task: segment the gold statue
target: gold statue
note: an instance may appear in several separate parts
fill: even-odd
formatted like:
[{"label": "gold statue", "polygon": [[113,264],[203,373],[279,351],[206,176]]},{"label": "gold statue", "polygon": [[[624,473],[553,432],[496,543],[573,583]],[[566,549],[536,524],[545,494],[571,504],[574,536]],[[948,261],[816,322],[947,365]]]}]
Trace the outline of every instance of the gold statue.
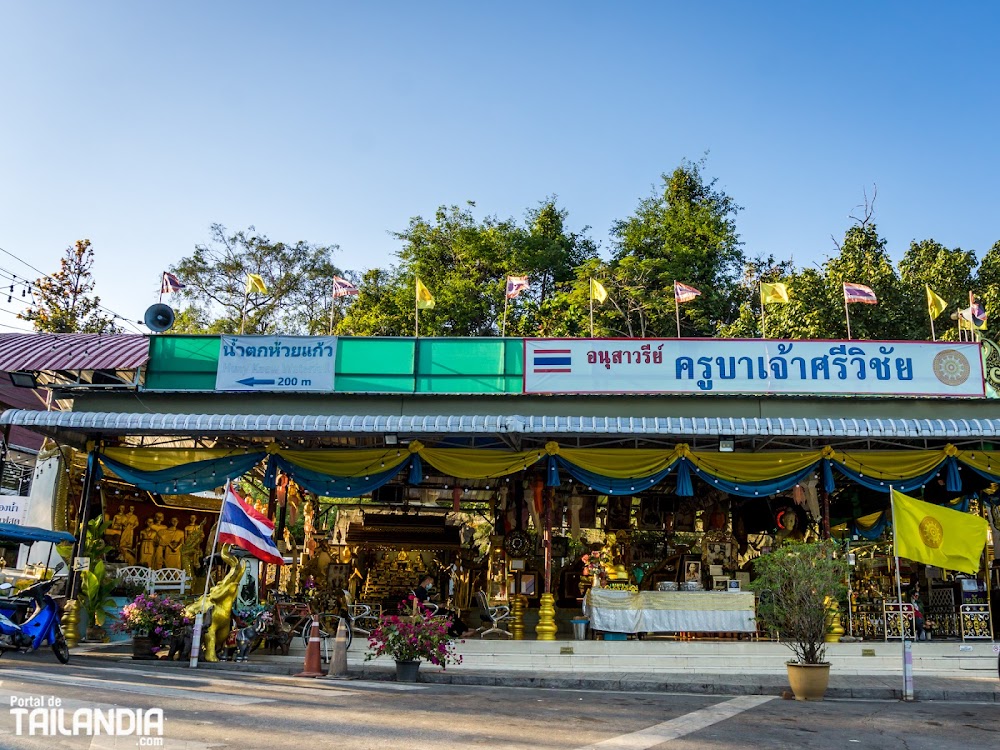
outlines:
[{"label": "gold statue", "polygon": [[180,548],[181,562],[181,567],[185,572],[191,581],[194,579],[194,567],[199,561],[204,534],[202,525],[195,525],[191,531],[185,534],[184,540]]},{"label": "gold statue", "polygon": [[211,610],[211,622],[204,634],[203,643],[205,651],[205,662],[218,662],[217,650],[227,642],[231,629],[232,608],[238,593],[240,584],[247,568],[246,561],[237,559],[231,552],[230,545],[223,545],[219,553],[223,560],[229,564],[230,568],[226,575],[209,591],[207,598],[203,596],[185,608],[184,613],[194,619]]}]

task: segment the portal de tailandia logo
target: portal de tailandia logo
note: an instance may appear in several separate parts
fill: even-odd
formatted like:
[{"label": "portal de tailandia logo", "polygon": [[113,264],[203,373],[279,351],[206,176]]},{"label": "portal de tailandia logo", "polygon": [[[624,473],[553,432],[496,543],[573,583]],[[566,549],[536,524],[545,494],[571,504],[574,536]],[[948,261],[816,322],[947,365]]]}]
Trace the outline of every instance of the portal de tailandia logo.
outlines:
[{"label": "portal de tailandia logo", "polygon": [[10,713],[14,720],[14,733],[18,736],[43,737],[134,737],[136,747],[163,747],[164,711],[160,708],[140,709],[113,707],[107,709],[84,707],[72,709],[63,707],[61,698],[56,696],[28,695],[10,695]]}]

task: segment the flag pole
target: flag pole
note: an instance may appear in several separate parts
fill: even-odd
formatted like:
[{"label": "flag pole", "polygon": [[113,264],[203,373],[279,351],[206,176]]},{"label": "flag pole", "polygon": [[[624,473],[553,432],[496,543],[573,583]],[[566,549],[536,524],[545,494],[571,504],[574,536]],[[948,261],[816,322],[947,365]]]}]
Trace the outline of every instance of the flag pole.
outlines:
[{"label": "flag pole", "polygon": [[161,272],[161,282],[158,300],[158,303],[162,303],[163,287],[164,286],[165,272]]},{"label": "flag pole", "polygon": [[932,335],[932,341],[936,342],[936,338],[934,322],[934,318],[930,315],[931,311],[929,307],[928,309],[930,318],[930,324]]},{"label": "flag pole", "polygon": [[419,338],[419,296],[418,289],[416,285],[417,278],[415,276],[415,338]]},{"label": "flag pole", "polygon": [[[205,574],[205,587],[202,601],[207,610],[210,578],[217,546],[223,512],[230,490],[231,480],[227,479],[223,496],[223,501],[219,513],[219,518],[217,523],[207,570]],[[203,627],[204,612],[197,612],[193,628],[191,650],[189,668],[197,668],[199,659]]]},{"label": "flag pole", "polygon": [[903,677],[904,681],[903,696],[904,701],[913,701],[912,665],[912,653],[910,645],[906,639],[905,627],[903,615],[903,604],[901,586],[901,576],[898,549],[898,527],[896,523],[895,514],[894,489],[890,483],[889,488],[891,515],[893,530],[893,549],[895,565],[899,620],[903,659]]},{"label": "flag pole", "polygon": [[241,323],[240,328],[239,335],[243,335],[244,331],[246,315],[246,307],[247,307],[250,289],[249,288],[249,279],[245,293],[243,304],[241,308]]},{"label": "flag pole", "polygon": [[589,291],[590,295],[590,337],[593,338],[594,336],[593,311],[593,301],[594,291],[593,280],[591,277]]},{"label": "flag pole", "polygon": [[337,298],[336,298],[335,294],[337,287],[337,282],[332,280],[331,297],[331,304],[329,326],[329,334],[327,335],[332,335],[334,322],[334,306]]},{"label": "flag pole", "polygon": [[846,293],[844,299],[844,306],[847,324],[847,337],[849,341],[852,339],[850,321],[849,314],[849,310]]},{"label": "flag pole", "polygon": [[505,337],[506,320],[507,316],[508,308],[509,298],[506,293],[506,285],[505,288],[505,299],[503,316],[502,325],[502,330],[501,337]]},{"label": "flag pole", "polygon": [[681,338],[680,322],[679,315],[679,303],[677,298],[677,294],[676,281],[674,281],[675,314],[677,329],[677,339]]},{"label": "flag pole", "polygon": [[766,319],[765,306],[762,289],[762,282],[759,281],[759,294],[761,302],[761,323],[762,339],[766,339]]}]

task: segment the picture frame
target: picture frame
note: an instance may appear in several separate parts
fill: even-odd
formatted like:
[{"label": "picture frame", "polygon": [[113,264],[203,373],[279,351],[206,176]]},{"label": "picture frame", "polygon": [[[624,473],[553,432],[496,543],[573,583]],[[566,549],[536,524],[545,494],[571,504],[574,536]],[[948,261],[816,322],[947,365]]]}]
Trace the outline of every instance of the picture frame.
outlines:
[{"label": "picture frame", "polygon": [[713,591],[721,591],[725,592],[729,590],[730,578],[722,576],[715,576],[713,579]]},{"label": "picture frame", "polygon": [[696,582],[700,584],[702,581],[702,569],[700,559],[695,556],[685,556],[680,571],[680,582]]},{"label": "picture frame", "polygon": [[511,558],[509,561],[509,569],[512,571],[523,571],[525,568],[525,558]]},{"label": "picture frame", "polygon": [[741,592],[741,582],[736,579],[729,579],[728,584],[728,591],[730,592],[737,593]]},{"label": "picture frame", "polygon": [[727,542],[708,542],[705,546],[703,558],[706,565],[728,568],[732,566],[732,554],[733,548],[731,543]]},{"label": "picture frame", "polygon": [[[520,578],[520,594],[525,595],[530,599],[539,597],[539,584],[540,578],[537,570],[533,570],[529,572],[522,572]],[[512,575],[508,580],[508,594],[512,595],[515,594],[515,584],[516,578]]]}]

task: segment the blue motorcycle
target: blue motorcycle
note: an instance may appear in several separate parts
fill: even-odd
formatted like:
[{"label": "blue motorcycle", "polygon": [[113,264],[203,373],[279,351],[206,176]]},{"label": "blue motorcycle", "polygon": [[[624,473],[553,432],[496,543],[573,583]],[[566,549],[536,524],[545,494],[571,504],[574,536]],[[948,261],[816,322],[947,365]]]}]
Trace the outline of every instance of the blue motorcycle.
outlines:
[{"label": "blue motorcycle", "polygon": [[[39,581],[18,592],[17,599],[8,599],[6,603],[0,605],[0,657],[8,650],[23,652],[34,652],[46,642],[50,645],[57,659],[64,664],[68,663],[70,655],[68,646],[60,625],[58,605],[48,593],[56,581],[54,577],[48,580]],[[16,617],[19,609],[25,612],[33,603],[35,611],[20,623],[14,621],[11,617]],[[0,586],[0,596],[8,597],[13,590],[13,584],[3,582]],[[18,600],[27,604],[27,608],[18,607]],[[60,564],[52,571],[56,573],[64,566]]]}]

